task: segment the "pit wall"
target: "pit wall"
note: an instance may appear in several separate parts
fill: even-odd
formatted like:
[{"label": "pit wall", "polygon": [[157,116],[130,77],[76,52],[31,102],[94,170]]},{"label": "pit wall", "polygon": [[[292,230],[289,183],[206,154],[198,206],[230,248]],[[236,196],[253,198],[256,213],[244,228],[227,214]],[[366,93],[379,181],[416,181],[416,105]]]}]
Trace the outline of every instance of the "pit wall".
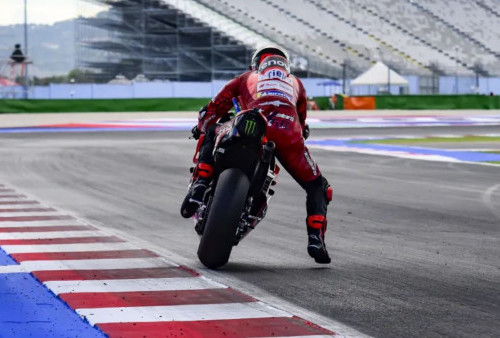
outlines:
[{"label": "pit wall", "polygon": [[[96,112],[141,112],[164,111],[197,111],[211,99],[208,98],[162,98],[158,99],[73,99],[51,100],[32,100],[4,99],[0,100],[0,113],[13,113]],[[352,110],[361,109],[396,109],[400,110],[427,109],[500,109],[500,96],[470,95],[411,95],[389,96],[355,96],[351,97],[336,95],[336,104],[332,107],[331,97],[321,96],[314,98],[320,109]]]}]

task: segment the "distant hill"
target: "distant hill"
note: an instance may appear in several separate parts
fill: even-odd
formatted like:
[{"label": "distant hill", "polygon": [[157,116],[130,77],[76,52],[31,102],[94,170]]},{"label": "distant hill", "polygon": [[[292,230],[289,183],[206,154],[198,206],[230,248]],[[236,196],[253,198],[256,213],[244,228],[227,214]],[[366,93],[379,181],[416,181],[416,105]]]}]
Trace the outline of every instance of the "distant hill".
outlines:
[{"label": "distant hill", "polygon": [[[29,55],[34,63],[30,70],[30,74],[39,77],[45,77],[55,75],[65,75],[71,70],[75,68],[75,20],[66,20],[50,25],[28,25],[28,35]],[[16,43],[24,44],[24,26],[20,24],[15,25],[0,26],[0,59],[2,62],[8,59],[13,50]]]}]

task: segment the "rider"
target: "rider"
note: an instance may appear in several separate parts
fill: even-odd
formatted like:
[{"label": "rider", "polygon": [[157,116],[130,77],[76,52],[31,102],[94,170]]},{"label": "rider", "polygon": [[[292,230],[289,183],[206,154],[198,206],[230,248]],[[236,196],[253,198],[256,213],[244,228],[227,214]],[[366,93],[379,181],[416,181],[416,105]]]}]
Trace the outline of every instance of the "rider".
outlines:
[{"label": "rider", "polygon": [[229,111],[233,105],[232,99],[237,98],[243,109],[258,109],[266,116],[268,123],[266,138],[276,144],[275,153],[281,164],[307,193],[306,206],[307,211],[308,253],[318,263],[331,263],[324,240],[327,223],[327,206],[331,199],[332,189],[321,173],[304,143],[309,134],[309,127],[305,122],[307,114],[307,97],[302,82],[290,73],[289,58],[286,51],[275,46],[258,49],[252,57],[250,70],[229,81],[222,89],[199,113],[199,121],[192,131],[196,139],[202,133],[206,133],[200,152],[194,175],[196,179],[193,183],[181,207],[181,215],[186,218],[193,216],[202,201],[204,193],[213,173],[213,152],[217,124],[214,123]]}]

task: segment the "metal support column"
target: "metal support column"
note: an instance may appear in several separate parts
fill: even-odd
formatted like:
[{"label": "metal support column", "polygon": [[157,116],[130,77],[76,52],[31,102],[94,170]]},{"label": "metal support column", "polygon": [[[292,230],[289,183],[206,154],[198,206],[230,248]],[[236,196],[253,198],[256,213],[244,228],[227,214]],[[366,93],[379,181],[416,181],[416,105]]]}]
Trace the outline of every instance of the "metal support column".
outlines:
[{"label": "metal support column", "polygon": [[[27,0],[24,0],[24,45],[25,55],[29,57],[28,48],[28,33],[27,4]],[[25,78],[24,81],[24,99],[28,99],[29,84],[28,63],[29,62],[25,62],[24,65]]]}]

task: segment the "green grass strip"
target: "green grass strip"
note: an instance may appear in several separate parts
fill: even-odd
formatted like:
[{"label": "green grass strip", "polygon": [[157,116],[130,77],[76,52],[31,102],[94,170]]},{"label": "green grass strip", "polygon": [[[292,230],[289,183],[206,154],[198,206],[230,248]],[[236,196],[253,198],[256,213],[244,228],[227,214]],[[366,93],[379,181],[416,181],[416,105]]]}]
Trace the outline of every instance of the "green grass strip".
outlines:
[{"label": "green grass strip", "polygon": [[500,96],[474,95],[381,95],[376,97],[376,108],[379,109],[500,109]]},{"label": "green grass strip", "polygon": [[83,99],[49,100],[24,100],[0,99],[0,113],[54,113],[77,112],[140,112],[163,111],[198,111],[201,107],[209,102],[210,98],[162,98],[158,99]]}]

